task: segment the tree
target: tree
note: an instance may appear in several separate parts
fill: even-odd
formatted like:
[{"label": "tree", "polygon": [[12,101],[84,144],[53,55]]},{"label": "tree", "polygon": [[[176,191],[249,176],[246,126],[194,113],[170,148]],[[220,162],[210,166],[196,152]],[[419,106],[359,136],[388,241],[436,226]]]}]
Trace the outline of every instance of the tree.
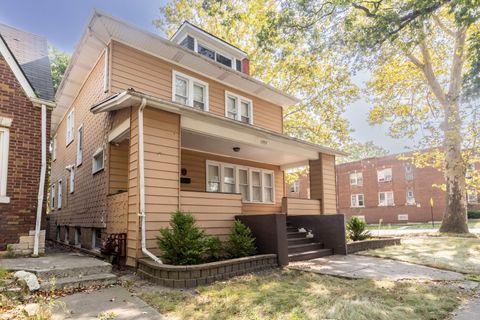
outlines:
[{"label": "tree", "polygon": [[153,23],[170,37],[185,19],[249,53],[251,75],[281,90],[301,98],[303,102],[284,110],[284,130],[287,134],[309,141],[339,148],[350,141],[349,124],[342,115],[345,107],[357,97],[358,89],[350,81],[350,70],[337,62],[336,56],[328,47],[316,48],[318,33],[297,32],[286,37],[276,32],[276,25],[272,25],[270,21],[280,21],[284,19],[283,12],[279,9],[277,0],[248,0],[240,2],[233,0],[222,1],[210,0],[174,0],[161,7],[161,17]]},{"label": "tree", "polygon": [[283,32],[293,29],[310,31],[325,28],[325,24],[336,23],[334,32],[324,34],[321,40],[352,49],[352,57],[356,58],[357,66],[371,68],[374,78],[368,83],[368,89],[373,95],[373,106],[368,117],[371,123],[389,123],[389,134],[394,137],[420,138],[418,146],[439,147],[442,151],[442,165],[446,180],[447,204],[440,232],[467,233],[468,229],[466,221],[466,166],[468,162],[478,158],[479,121],[477,104],[464,101],[467,87],[470,93],[477,91],[478,75],[471,71],[480,69],[478,62],[480,49],[478,1],[444,0],[420,0],[310,1],[283,1],[283,8],[290,13],[290,18],[282,23]]},{"label": "tree", "polygon": [[70,59],[70,55],[68,53],[64,52],[53,46],[49,44],[49,56],[51,68],[54,92],[56,92],[60,84],[67,67]]},{"label": "tree", "polygon": [[337,163],[341,163],[350,162],[363,159],[375,157],[380,157],[388,155],[389,151],[381,146],[375,145],[373,141],[368,141],[364,143],[358,142],[354,142],[347,146],[345,150],[349,155],[345,157],[337,159]]}]

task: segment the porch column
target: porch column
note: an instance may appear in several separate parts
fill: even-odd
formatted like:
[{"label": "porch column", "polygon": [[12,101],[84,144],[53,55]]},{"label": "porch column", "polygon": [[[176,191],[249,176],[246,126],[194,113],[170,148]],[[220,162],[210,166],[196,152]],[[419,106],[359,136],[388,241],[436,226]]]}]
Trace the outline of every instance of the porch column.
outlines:
[{"label": "porch column", "polygon": [[309,175],[310,181],[310,198],[320,200],[321,204],[321,214],[333,214],[337,213],[337,198],[335,166],[335,155],[319,154],[319,159],[309,161],[309,167],[310,171]]}]

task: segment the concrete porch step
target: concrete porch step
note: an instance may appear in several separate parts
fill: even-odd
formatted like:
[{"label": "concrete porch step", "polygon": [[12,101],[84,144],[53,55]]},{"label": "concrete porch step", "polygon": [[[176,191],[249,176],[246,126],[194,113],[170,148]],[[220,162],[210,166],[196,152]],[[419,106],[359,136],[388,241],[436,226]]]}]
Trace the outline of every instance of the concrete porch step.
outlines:
[{"label": "concrete porch step", "polygon": [[290,254],[294,253],[298,253],[316,250],[323,249],[324,247],[323,243],[319,242],[311,242],[313,243],[300,244],[288,246],[288,253]]},{"label": "concrete porch step", "polygon": [[304,237],[302,238],[293,238],[287,239],[289,247],[295,245],[302,244],[313,243],[314,241],[314,240],[310,238],[306,238]]},{"label": "concrete porch step", "polygon": [[291,262],[296,261],[300,261],[313,259],[331,255],[333,255],[333,250],[331,249],[318,249],[320,250],[315,250],[297,253],[293,253],[288,255],[289,261]]},{"label": "concrete porch step", "polygon": [[117,276],[113,274],[109,273],[99,273],[97,274],[92,274],[84,276],[77,276],[67,277],[42,281],[40,287],[40,291],[48,291],[53,289],[58,290],[58,289],[75,288],[82,288],[91,286],[96,285],[109,285],[117,283]]},{"label": "concrete porch step", "polygon": [[287,226],[287,232],[298,232],[298,228],[296,227],[291,226]]},{"label": "concrete porch step", "polygon": [[307,234],[307,232],[288,232],[287,230],[287,237],[288,239],[299,238],[305,238],[305,237]]},{"label": "concrete porch step", "polygon": [[62,267],[49,269],[45,269],[35,270],[35,272],[40,279],[47,280],[51,278],[64,278],[85,276],[99,274],[104,274],[112,272],[112,265],[108,263],[98,260],[97,259],[95,264],[75,267]]}]

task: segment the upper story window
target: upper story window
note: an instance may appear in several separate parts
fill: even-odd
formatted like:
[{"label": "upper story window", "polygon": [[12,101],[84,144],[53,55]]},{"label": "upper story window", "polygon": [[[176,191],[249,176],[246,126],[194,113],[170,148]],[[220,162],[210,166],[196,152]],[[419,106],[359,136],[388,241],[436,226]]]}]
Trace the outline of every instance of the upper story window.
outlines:
[{"label": "upper story window", "polygon": [[405,179],[406,181],[410,181],[413,180],[413,167],[409,164],[405,166]]},{"label": "upper story window", "polygon": [[62,200],[63,192],[62,180],[59,180],[57,184],[58,186],[57,193],[58,191],[57,204],[57,208],[60,209],[62,208],[62,204],[63,198]]},{"label": "upper story window", "polygon": [[229,118],[249,124],[253,124],[253,118],[252,114],[253,110],[253,104],[251,100],[230,92],[226,91],[225,94],[225,116]]},{"label": "upper story window", "polygon": [[406,201],[407,205],[414,205],[415,203],[415,199],[414,195],[413,190],[407,190],[406,193]]},{"label": "upper story window", "polygon": [[57,135],[54,135],[51,142],[51,149],[52,157],[52,161],[54,161],[56,160],[57,150]]},{"label": "upper story window", "polygon": [[67,118],[67,122],[66,141],[66,145],[68,146],[74,139],[74,109],[73,109],[68,113]]},{"label": "upper story window", "polygon": [[[214,50],[209,48],[205,45],[198,42],[197,43],[197,49],[196,51],[200,54],[205,56],[222,64],[231,68],[235,68],[239,65],[237,64],[236,63],[234,67],[233,64],[234,59],[233,58],[229,58],[222,54],[217,52]],[[240,70],[236,69],[241,72],[241,62],[240,64]],[[194,44],[196,40],[197,39],[194,39]],[[186,39],[190,36],[188,36],[184,39]]]},{"label": "upper story window", "polygon": [[389,192],[380,192],[379,195],[379,206],[394,206],[394,196],[392,191],[387,191]]},{"label": "upper story window", "polygon": [[387,182],[392,181],[392,168],[384,168],[386,169],[377,170],[378,183],[379,182]]},{"label": "upper story window", "polygon": [[50,206],[51,210],[54,210],[55,208],[55,195],[56,191],[55,184],[53,184],[51,185],[50,202]]},{"label": "upper story window", "polygon": [[350,173],[350,185],[355,186],[362,186],[363,184],[363,173],[361,172],[352,172],[354,173]]},{"label": "upper story window", "polygon": [[76,165],[79,166],[83,163],[83,158],[84,140],[84,136],[83,131],[84,133],[83,125],[82,125],[78,128],[77,137],[77,150],[76,161]]},{"label": "upper story window", "polygon": [[363,207],[365,206],[364,199],[364,195],[362,194],[352,194],[351,197],[351,207]]},{"label": "upper story window", "polygon": [[9,203],[10,201],[9,197],[7,197],[7,179],[8,175],[9,141],[9,128],[0,127],[0,203]]},{"label": "upper story window", "polygon": [[208,85],[207,83],[176,71],[173,71],[173,84],[172,86],[173,90],[172,97],[173,101],[204,111],[208,111]]},{"label": "upper story window", "polygon": [[70,194],[74,193],[75,187],[75,176],[74,165],[71,165],[67,167],[68,172],[69,170],[68,188]]},{"label": "upper story window", "polygon": [[475,170],[475,164],[473,163],[469,163],[468,165],[467,163],[466,178],[472,178],[473,174],[473,173]]}]

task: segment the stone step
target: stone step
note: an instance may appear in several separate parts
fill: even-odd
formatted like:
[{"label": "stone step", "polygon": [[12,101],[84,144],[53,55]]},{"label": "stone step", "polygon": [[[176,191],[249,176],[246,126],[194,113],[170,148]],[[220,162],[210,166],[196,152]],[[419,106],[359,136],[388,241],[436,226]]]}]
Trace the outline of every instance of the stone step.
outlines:
[{"label": "stone step", "polygon": [[333,250],[331,249],[320,249],[318,250],[314,250],[305,252],[288,254],[288,257],[290,262],[296,261],[300,261],[313,259],[331,255],[333,255]]},{"label": "stone step", "polygon": [[51,278],[66,278],[99,274],[104,274],[112,272],[112,265],[103,261],[97,260],[96,264],[73,267],[74,266],[66,267],[68,266],[62,267],[36,270],[34,271],[40,279],[47,280]]},{"label": "stone step", "polygon": [[297,232],[287,232],[287,237],[288,239],[299,238],[305,238],[305,237],[307,234],[307,232],[301,232],[295,231]]},{"label": "stone step", "polygon": [[313,243],[314,241],[314,239],[312,238],[308,238],[302,237],[304,238],[293,238],[287,239],[288,243],[288,246],[296,245],[301,244]]},{"label": "stone step", "polygon": [[298,253],[316,250],[323,249],[324,247],[323,243],[319,242],[314,242],[312,243],[300,244],[288,246],[288,252],[289,254],[294,253]]},{"label": "stone step", "polygon": [[76,276],[60,278],[46,281],[42,281],[39,291],[46,291],[70,288],[83,288],[95,285],[109,285],[117,283],[117,276],[113,274],[109,273],[99,273],[97,274],[93,274],[82,276]]},{"label": "stone step", "polygon": [[287,226],[287,232],[298,232],[298,230],[299,228],[292,226]]}]

